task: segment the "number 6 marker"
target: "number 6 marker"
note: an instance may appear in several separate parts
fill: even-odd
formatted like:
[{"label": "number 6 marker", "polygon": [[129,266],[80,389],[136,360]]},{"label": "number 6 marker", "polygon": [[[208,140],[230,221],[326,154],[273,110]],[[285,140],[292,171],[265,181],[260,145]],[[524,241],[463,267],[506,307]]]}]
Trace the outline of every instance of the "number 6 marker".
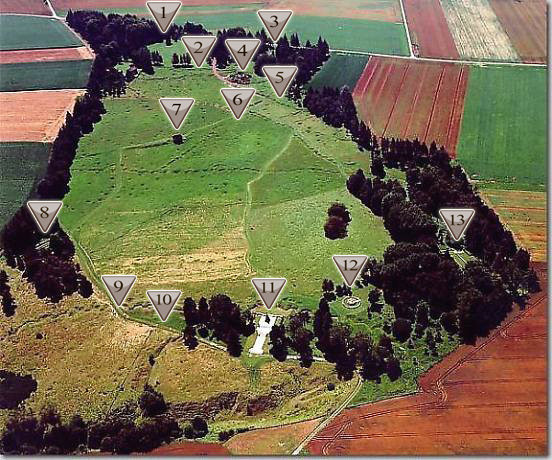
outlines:
[{"label": "number 6 marker", "polygon": [[368,259],[367,255],[334,255],[332,258],[338,270],[342,276],[346,284],[350,287],[352,286],[358,277],[362,270]]},{"label": "number 6 marker", "polygon": [[236,120],[240,120],[242,116],[245,112],[251,100],[256,92],[256,90],[252,88],[222,88],[220,91]]}]

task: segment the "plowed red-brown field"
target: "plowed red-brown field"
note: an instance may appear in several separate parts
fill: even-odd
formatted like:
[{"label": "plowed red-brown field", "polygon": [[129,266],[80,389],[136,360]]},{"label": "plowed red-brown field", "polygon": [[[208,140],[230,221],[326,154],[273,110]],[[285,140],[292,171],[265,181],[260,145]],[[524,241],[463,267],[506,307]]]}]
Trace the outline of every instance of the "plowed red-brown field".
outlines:
[{"label": "plowed red-brown field", "polygon": [[72,60],[81,60],[92,59],[93,55],[87,47],[83,46],[82,47],[70,48],[58,48],[31,50],[0,51],[0,64],[24,63],[31,62],[65,61]]},{"label": "plowed red-brown field", "polygon": [[547,63],[547,6],[545,0],[525,0],[521,2],[517,0],[489,0],[491,6],[521,59],[525,62],[534,63]]},{"label": "plowed red-brown field", "polygon": [[46,15],[51,16],[51,11],[42,0],[0,0],[0,13],[10,13],[31,14]]},{"label": "plowed red-brown field", "polygon": [[65,119],[66,112],[72,111],[77,96],[83,94],[83,91],[75,90],[46,90],[42,91],[0,92],[0,105],[2,109],[0,113],[0,142],[30,141],[43,142],[50,142],[54,140]]},{"label": "plowed red-brown field", "polygon": [[533,295],[526,309],[514,313],[489,337],[478,342],[476,346],[462,346],[421,377],[419,393],[413,395],[361,406],[344,412],[314,438],[308,446],[310,452],[315,455],[443,455],[455,454],[476,455],[547,455],[547,276],[545,264],[538,264],[543,292]]},{"label": "plowed red-brown field", "polygon": [[411,37],[415,50],[421,56],[425,57],[448,58],[457,59],[459,55],[439,0],[404,0],[404,6]]},{"label": "plowed red-brown field", "polygon": [[469,71],[467,66],[446,63],[422,62],[411,60],[371,57],[354,90],[353,96],[362,119],[369,124],[376,135],[406,139],[418,139],[429,144],[434,141],[439,145],[444,145],[454,157],[462,119]]},{"label": "plowed red-brown field", "polygon": [[186,442],[181,442],[169,445],[160,447],[148,453],[148,455],[157,456],[197,456],[195,455],[204,456],[227,456],[231,454],[225,447],[220,444],[214,443]]}]

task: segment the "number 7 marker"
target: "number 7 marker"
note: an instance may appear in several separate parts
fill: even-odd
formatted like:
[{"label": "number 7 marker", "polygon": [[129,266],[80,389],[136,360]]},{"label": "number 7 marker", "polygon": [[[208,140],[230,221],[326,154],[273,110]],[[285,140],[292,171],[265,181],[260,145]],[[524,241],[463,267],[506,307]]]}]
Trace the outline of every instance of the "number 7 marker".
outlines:
[{"label": "number 7 marker", "polygon": [[179,130],[190,111],[196,100],[192,98],[160,98],[159,102],[164,111],[175,130]]},{"label": "number 7 marker", "polygon": [[270,310],[275,303],[287,282],[286,278],[254,278],[250,280],[261,299],[266,308]]},{"label": "number 7 marker", "polygon": [[338,270],[342,276],[346,284],[350,287],[352,286],[358,277],[365,265],[368,259],[367,255],[334,255],[332,258]]}]

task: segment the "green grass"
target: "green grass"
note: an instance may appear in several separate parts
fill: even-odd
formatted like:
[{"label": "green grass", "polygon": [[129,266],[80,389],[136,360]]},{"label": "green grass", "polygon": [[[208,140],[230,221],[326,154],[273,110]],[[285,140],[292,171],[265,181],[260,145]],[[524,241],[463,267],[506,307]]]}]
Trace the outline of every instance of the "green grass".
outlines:
[{"label": "green grass", "polygon": [[369,57],[368,56],[348,55],[334,53],[331,57],[315,75],[309,84],[309,86],[316,89],[326,87],[340,88],[346,85],[353,90],[358,80],[363,72]]},{"label": "green grass", "polygon": [[515,188],[537,189],[547,182],[547,77],[546,68],[494,67],[472,67],[470,71],[468,91],[457,157],[470,175],[478,175],[477,179],[492,180],[511,185]]},{"label": "green grass", "polygon": [[66,89],[83,88],[87,86],[88,77],[92,64],[92,60],[72,60],[70,61],[40,62],[6,64],[0,65],[0,91],[18,91],[42,89]]},{"label": "green grass", "polygon": [[0,229],[6,223],[17,210],[22,205],[26,202],[38,179],[42,176],[45,171],[48,160],[50,145],[44,143],[22,142],[16,142],[12,143],[0,143]]},{"label": "green grass", "polygon": [[0,50],[40,49],[47,48],[58,48],[82,46],[80,39],[61,21],[53,18],[21,15],[0,15]]},{"label": "green grass", "polygon": [[[360,167],[369,168],[369,155],[359,152],[343,130],[332,129],[286,100],[277,100],[264,79],[255,77],[252,84],[259,90],[248,113],[239,121],[234,120],[219,93],[222,83],[211,74],[210,69],[175,69],[159,68],[154,76],[142,76],[132,84],[127,96],[119,99],[105,99],[107,113],[91,134],[83,137],[72,170],[71,190],[67,197],[61,222],[92,260],[96,273],[134,273],[139,277],[128,303],[144,303],[146,289],[161,287],[183,289],[183,295],[199,296],[225,292],[241,303],[249,304],[257,300],[249,281],[252,276],[283,276],[290,280],[281,304],[317,304],[322,278],[337,275],[331,261],[331,255],[338,252],[367,253],[378,257],[390,242],[383,225],[350,196],[345,187],[346,175]],[[158,104],[158,97],[194,96],[196,103],[181,131],[188,139],[181,147],[166,141],[174,132]],[[337,242],[324,238],[323,227],[328,206],[337,199],[350,207],[353,217],[348,238]],[[157,48],[167,55],[175,50],[160,44]]]}]

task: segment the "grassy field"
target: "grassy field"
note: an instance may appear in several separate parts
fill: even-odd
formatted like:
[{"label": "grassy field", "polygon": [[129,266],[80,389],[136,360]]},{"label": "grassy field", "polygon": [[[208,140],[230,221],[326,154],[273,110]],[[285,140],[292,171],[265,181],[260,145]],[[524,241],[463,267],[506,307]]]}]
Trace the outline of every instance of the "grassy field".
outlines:
[{"label": "grassy field", "polygon": [[365,67],[369,57],[368,56],[348,55],[334,53],[329,60],[325,63],[320,71],[312,79],[309,86],[315,88],[321,88],[325,86],[329,87],[340,88],[346,85],[353,90]]},{"label": "grassy field", "polygon": [[25,142],[19,142],[17,143],[0,143],[0,229],[4,225],[18,208],[25,203],[37,180],[43,175],[48,161],[50,144]]},{"label": "grassy field", "polygon": [[[209,69],[192,70],[160,68],[153,77],[142,76],[133,83],[125,98],[105,101],[107,112],[92,134],[82,138],[72,172],[71,192],[66,198],[61,222],[90,258],[89,269],[97,273],[135,273],[139,278],[128,304],[147,304],[144,290],[156,287],[179,288],[187,295],[197,296],[225,292],[240,302],[249,303],[256,300],[249,279],[254,276],[283,276],[289,279],[282,304],[308,304],[316,307],[322,278],[337,275],[330,259],[333,253],[364,253],[379,256],[390,240],[380,220],[361,210],[362,206],[349,196],[344,185],[347,175],[359,167],[369,167],[369,156],[358,151],[343,131],[327,127],[286,100],[278,101],[264,79],[256,78],[252,84],[259,90],[249,111],[240,122],[232,118],[219,93],[222,83],[211,74]],[[173,131],[159,107],[157,97],[195,96],[196,102],[182,130],[188,139],[182,146],[176,146],[169,140]],[[350,207],[353,217],[348,238],[337,242],[328,241],[323,234],[326,208],[337,199]],[[163,46],[157,48],[169,56],[174,50]]]},{"label": "grassy field", "polygon": [[468,91],[457,155],[458,159],[471,175],[476,175],[480,179],[497,181],[511,186],[507,188],[543,189],[547,179],[547,74],[545,69],[505,67],[473,67],[470,72]]},{"label": "grassy field", "polygon": [[70,61],[38,62],[6,64],[0,65],[0,91],[20,91],[42,89],[65,89],[82,88],[86,87],[88,77],[92,64],[92,60],[72,60]]},{"label": "grassy field", "polygon": [[2,15],[0,18],[0,50],[36,49],[51,48],[58,48],[82,46],[82,42],[78,38],[64,23],[59,20],[46,17],[42,17],[18,15]]}]

